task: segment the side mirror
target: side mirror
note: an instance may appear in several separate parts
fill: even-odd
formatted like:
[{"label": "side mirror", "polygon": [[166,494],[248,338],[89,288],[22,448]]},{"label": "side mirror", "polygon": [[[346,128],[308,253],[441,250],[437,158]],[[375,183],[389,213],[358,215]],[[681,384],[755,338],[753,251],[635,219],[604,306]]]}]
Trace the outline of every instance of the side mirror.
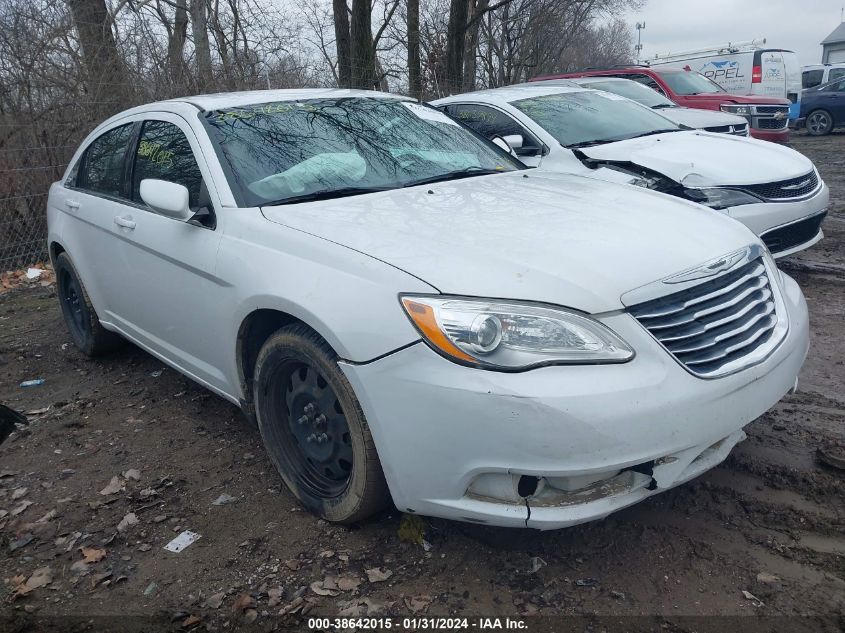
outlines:
[{"label": "side mirror", "polygon": [[495,136],[490,139],[492,143],[493,143],[508,153],[512,156],[517,157],[513,149],[503,137],[499,136]]},{"label": "side mirror", "polygon": [[184,221],[190,218],[193,214],[189,206],[189,191],[184,185],[157,179],[143,179],[140,184],[140,198],[155,211],[165,216]]},{"label": "side mirror", "polygon": [[523,136],[519,134],[513,135],[507,135],[502,137],[504,142],[508,145],[510,149],[515,150],[519,149],[523,147],[524,140]]}]

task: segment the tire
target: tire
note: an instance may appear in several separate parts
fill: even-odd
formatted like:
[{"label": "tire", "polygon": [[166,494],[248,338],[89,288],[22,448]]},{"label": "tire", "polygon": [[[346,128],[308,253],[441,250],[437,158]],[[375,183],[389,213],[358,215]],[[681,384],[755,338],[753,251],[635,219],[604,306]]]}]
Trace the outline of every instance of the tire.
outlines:
[{"label": "tire", "polygon": [[80,351],[90,357],[94,357],[111,352],[123,346],[126,342],[121,336],[103,328],[78,273],[66,253],[60,253],[55,262],[55,268],[57,291],[64,320],[74,343]]},{"label": "tire", "polygon": [[815,110],[808,115],[805,124],[805,126],[809,134],[815,136],[822,136],[830,133],[833,128],[833,119],[829,112],[825,110]]},{"label": "tire", "polygon": [[331,522],[347,524],[360,521],[374,514],[386,506],[390,498],[378,455],[363,412],[351,386],[337,364],[337,355],[321,337],[307,326],[296,324],[281,328],[265,342],[256,361],[254,376],[255,405],[259,431],[270,458],[287,486],[305,507],[315,514]]}]

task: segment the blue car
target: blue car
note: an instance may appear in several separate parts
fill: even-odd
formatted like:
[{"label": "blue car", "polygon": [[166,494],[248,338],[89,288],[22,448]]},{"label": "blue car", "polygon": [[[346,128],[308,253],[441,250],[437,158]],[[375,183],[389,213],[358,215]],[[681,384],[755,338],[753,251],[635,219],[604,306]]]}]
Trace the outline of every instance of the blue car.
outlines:
[{"label": "blue car", "polygon": [[836,127],[845,126],[845,79],[839,79],[817,87],[807,89],[802,92],[801,109],[801,118],[805,118],[805,126],[810,135],[820,136],[828,134]]}]

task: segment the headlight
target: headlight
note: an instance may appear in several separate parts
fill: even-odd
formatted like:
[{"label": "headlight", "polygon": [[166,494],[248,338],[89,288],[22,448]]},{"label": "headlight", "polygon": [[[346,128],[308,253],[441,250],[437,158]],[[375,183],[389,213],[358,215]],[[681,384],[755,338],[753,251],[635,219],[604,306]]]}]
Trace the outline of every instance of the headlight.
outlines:
[{"label": "headlight", "polygon": [[751,110],[749,106],[745,105],[723,104],[719,107],[721,111],[742,116],[751,116]]},{"label": "headlight", "polygon": [[556,364],[587,364],[622,362],[632,359],[634,352],[620,337],[598,321],[570,311],[518,302],[502,302],[494,300],[423,295],[411,296],[401,296],[401,302],[408,316],[431,348],[453,361],[482,368],[504,370],[522,370],[539,365]]},{"label": "headlight", "polygon": [[724,209],[730,207],[762,202],[761,200],[753,195],[737,189],[725,188],[715,187],[717,188],[688,188],[684,190],[688,198],[694,201],[714,209]]}]

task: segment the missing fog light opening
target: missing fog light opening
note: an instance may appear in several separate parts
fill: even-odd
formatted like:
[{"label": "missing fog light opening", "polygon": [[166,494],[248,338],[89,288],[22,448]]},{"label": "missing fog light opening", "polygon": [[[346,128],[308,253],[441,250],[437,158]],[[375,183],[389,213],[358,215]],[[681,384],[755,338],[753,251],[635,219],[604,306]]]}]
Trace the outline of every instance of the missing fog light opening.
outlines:
[{"label": "missing fog light opening", "polygon": [[521,498],[527,498],[532,496],[537,492],[540,482],[540,478],[533,476],[526,476],[524,475],[519,478],[517,486],[517,492]]}]

